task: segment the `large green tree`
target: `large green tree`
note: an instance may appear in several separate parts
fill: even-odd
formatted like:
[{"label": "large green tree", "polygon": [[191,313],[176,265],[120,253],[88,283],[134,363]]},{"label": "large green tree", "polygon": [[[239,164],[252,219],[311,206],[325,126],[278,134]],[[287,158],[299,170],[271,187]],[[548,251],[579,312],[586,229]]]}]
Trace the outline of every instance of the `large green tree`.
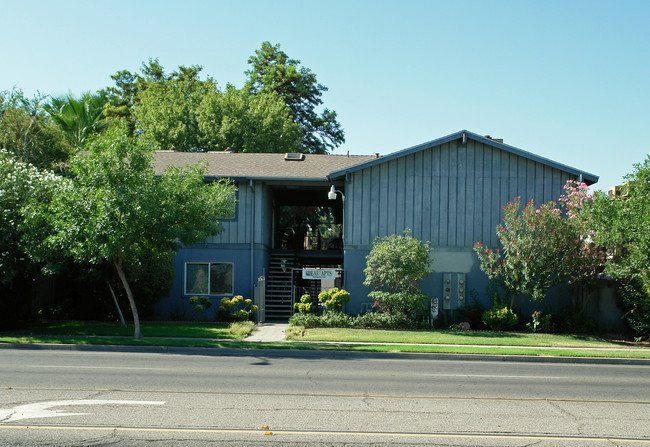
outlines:
[{"label": "large green tree", "polygon": [[250,95],[245,90],[237,89],[229,84],[224,91],[209,91],[204,97],[199,110],[197,119],[200,133],[203,137],[205,148],[215,150],[231,150],[235,152],[299,152],[301,148],[301,131],[299,126],[293,122],[289,111],[282,100],[275,93],[256,95]]},{"label": "large green tree", "polygon": [[596,194],[592,206],[584,211],[580,216],[590,225],[595,241],[607,247],[610,254],[605,270],[621,283],[620,293],[628,321],[634,330],[646,337],[650,337],[650,155],[642,162],[635,165],[633,171],[625,177],[626,182],[621,186],[621,194],[610,197],[603,193]]},{"label": "large green tree", "polygon": [[151,147],[159,149],[173,148],[182,151],[228,150],[236,152],[301,152],[302,128],[294,120],[291,111],[280,96],[274,92],[251,95],[247,89],[237,89],[228,83],[224,91],[219,89],[216,82],[209,77],[203,81],[200,77],[201,67],[196,65],[188,67],[180,66],[177,71],[167,74],[157,59],[151,59],[135,74],[125,70],[112,75],[116,85],[105,90],[110,102],[105,111],[110,120],[124,125]]},{"label": "large green tree", "polygon": [[294,121],[300,125],[303,134],[301,143],[304,152],[321,154],[327,153],[341,145],[345,141],[344,132],[337,118],[337,113],[326,108],[319,112],[317,109],[323,104],[322,96],[328,89],[317,81],[316,75],[308,68],[301,66],[299,60],[291,59],[281,50],[279,44],[273,45],[268,42],[263,42],[262,46],[247,61],[252,67],[244,73],[248,76],[246,87],[252,95],[271,93],[276,93],[282,98],[291,111]]},{"label": "large green tree", "polygon": [[198,114],[205,97],[216,90],[216,85],[212,80],[202,81],[193,79],[183,80],[174,78],[163,82],[154,82],[138,93],[138,103],[134,110],[137,130],[141,133],[141,137],[149,146],[161,149],[169,149],[173,146],[177,151],[199,151],[205,149],[205,135],[199,130]]},{"label": "large green tree", "polygon": [[26,98],[21,90],[15,90],[0,92],[0,147],[5,149],[23,162],[32,164],[43,169],[54,168],[58,163],[66,160],[71,148],[63,133],[49,118],[43,107],[45,98],[39,95],[31,99]]},{"label": "large green tree", "polygon": [[140,94],[153,85],[164,83],[168,81],[198,81],[202,67],[195,64],[189,67],[179,66],[177,71],[167,74],[157,58],[151,58],[146,62],[142,63],[139,72],[132,72],[128,70],[121,70],[110,76],[115,84],[102,90],[109,102],[105,110],[105,115],[110,121],[115,122],[126,129],[131,137],[136,133],[136,121],[135,110],[140,101]]},{"label": "large green tree", "polygon": [[126,292],[134,319],[136,338],[142,338],[136,302],[126,275],[124,265],[144,255],[174,253],[183,244],[196,243],[221,230],[218,219],[231,215],[234,210],[234,186],[224,183],[204,184],[204,166],[197,166],[187,169],[171,168],[157,177],[151,166],[151,154],[142,145],[112,128],[101,135],[88,145],[87,150],[73,157],[70,162],[71,177],[62,182],[51,203],[44,207],[34,200],[24,213],[30,226],[50,226],[52,232],[32,254],[37,257],[43,256],[43,248],[68,254],[78,262],[96,264],[111,262]]}]

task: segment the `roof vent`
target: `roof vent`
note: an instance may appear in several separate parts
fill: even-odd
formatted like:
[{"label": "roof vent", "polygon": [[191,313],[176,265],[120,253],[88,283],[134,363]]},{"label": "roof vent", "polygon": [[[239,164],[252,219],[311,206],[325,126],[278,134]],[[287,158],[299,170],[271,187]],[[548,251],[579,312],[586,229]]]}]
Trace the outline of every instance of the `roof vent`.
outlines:
[{"label": "roof vent", "polygon": [[492,140],[498,143],[502,143],[505,141],[501,138],[494,138],[489,135],[485,135],[485,138]]},{"label": "roof vent", "polygon": [[300,153],[285,153],[284,159],[287,161],[303,161],[304,159],[304,154]]}]

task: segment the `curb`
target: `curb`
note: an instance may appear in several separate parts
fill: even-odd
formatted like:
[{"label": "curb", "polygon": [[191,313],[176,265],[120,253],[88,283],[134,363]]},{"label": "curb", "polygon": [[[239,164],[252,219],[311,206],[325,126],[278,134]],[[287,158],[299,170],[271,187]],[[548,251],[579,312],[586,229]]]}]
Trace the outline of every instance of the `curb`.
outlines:
[{"label": "curb", "polygon": [[650,366],[650,359],[609,358],[591,357],[567,357],[483,354],[424,353],[394,352],[369,352],[326,350],[310,350],[239,348],[209,348],[154,346],[101,345],[52,344],[36,343],[32,344],[16,343],[0,343],[0,349],[49,350],[88,352],[113,352],[188,355],[255,357],[289,358],[336,359],[344,360],[349,359],[407,359],[430,360],[465,361],[515,362],[536,363],[617,365]]}]

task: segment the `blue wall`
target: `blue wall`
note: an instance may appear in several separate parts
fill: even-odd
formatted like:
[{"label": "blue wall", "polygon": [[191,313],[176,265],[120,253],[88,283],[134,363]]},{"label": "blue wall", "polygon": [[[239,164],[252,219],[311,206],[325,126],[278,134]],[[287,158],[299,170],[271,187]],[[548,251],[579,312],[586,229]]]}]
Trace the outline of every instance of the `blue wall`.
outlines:
[{"label": "blue wall", "polygon": [[[472,298],[469,292],[475,290],[479,297],[480,302],[487,307],[491,307],[490,298],[484,293],[488,282],[486,275],[481,271],[475,253],[466,250],[452,251],[438,251],[434,248],[432,255],[434,272],[423,280],[421,284],[421,289],[423,293],[432,298],[438,298],[440,302],[440,307],[442,311],[443,281],[444,273],[456,274],[461,273],[466,275],[467,304],[471,304]],[[365,275],[363,271],[366,265],[366,257],[371,250],[353,249],[346,249],[344,257],[345,278],[344,287],[351,295],[350,301],[347,305],[346,311],[352,313],[360,313],[362,304],[372,302],[367,296],[372,289],[363,285]],[[451,310],[456,311],[459,306],[456,287],[453,283],[452,290]]]},{"label": "blue wall", "polygon": [[[188,302],[189,295],[184,295],[185,263],[192,262],[229,262],[234,264],[234,276],[233,281],[234,295],[241,295],[245,298],[253,298],[253,288],[251,280],[250,244],[241,244],[240,246],[218,247],[205,248],[201,247],[193,247],[181,249],[174,258],[175,279],[169,296],[157,303],[154,317],[158,320],[170,320],[174,319],[193,320],[202,318],[200,314],[196,314]],[[254,270],[253,281],[263,274],[263,268],[268,264],[268,254],[266,248],[259,246],[254,248]],[[215,312],[219,305],[221,298],[233,295],[211,295],[210,298],[213,304],[212,308],[204,313],[203,318],[213,321]]]}]

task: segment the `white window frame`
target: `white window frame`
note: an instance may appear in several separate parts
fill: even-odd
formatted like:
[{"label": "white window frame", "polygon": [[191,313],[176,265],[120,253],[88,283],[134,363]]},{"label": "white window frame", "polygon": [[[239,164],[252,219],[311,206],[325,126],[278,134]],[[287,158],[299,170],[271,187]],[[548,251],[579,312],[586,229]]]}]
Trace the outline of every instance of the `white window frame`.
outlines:
[{"label": "white window frame", "polygon": [[[184,265],[184,276],[183,293],[184,295],[209,296],[233,296],[235,284],[234,285],[235,271],[234,262],[186,262]],[[216,264],[230,264],[231,266],[232,276],[231,280],[232,288],[230,292],[224,293],[210,294],[211,286],[211,279],[210,274],[211,266]],[[187,286],[188,286],[187,282],[188,278],[187,269],[188,265],[206,265],[208,270],[207,281],[207,293],[194,293],[188,292]]]}]

